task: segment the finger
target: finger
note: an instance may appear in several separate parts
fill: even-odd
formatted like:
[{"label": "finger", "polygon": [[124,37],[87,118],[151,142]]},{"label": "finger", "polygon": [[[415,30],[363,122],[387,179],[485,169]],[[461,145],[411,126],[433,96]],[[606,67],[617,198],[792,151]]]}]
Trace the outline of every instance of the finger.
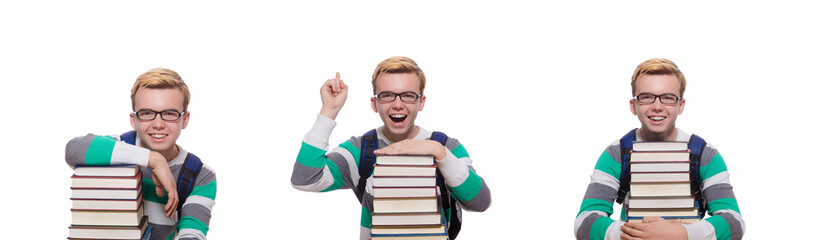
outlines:
[{"label": "finger", "polygon": [[176,198],[176,194],[171,191],[169,191],[169,196],[167,200],[167,202],[164,207],[165,216],[171,218],[173,215],[173,211],[169,211],[174,209],[175,200]]},{"label": "finger", "polygon": [[165,210],[165,216],[172,219],[174,211],[175,208],[172,200],[170,198],[169,200],[165,206],[164,208]]},{"label": "finger", "polygon": [[644,223],[649,223],[659,221],[664,219],[658,216],[647,216],[649,217],[644,217],[642,221]]},{"label": "finger", "polygon": [[152,181],[154,182],[155,186],[155,192],[159,198],[160,196],[161,198],[165,196],[165,194],[163,191],[163,186],[164,184],[160,181],[159,180],[157,175],[152,173]]},{"label": "finger", "polygon": [[395,155],[404,154],[405,152],[398,148],[389,146],[381,149],[378,149],[374,151],[374,154],[379,155]]},{"label": "finger", "polygon": [[334,79],[327,79],[327,80],[323,85],[321,89],[323,93],[327,91],[331,93],[334,93],[335,91],[336,80]]},{"label": "finger", "polygon": [[339,82],[341,90],[345,90],[347,89],[347,85],[342,81],[344,80],[340,80]]},{"label": "finger", "polygon": [[339,79],[329,79],[330,83],[331,89],[332,94],[335,96],[340,92],[340,88]]},{"label": "finger", "polygon": [[339,84],[341,80],[340,77],[340,73],[338,72],[336,72],[335,77],[333,80],[335,86],[334,91],[335,89],[335,93],[339,93],[340,91],[340,84]]},{"label": "finger", "polygon": [[166,214],[166,216],[170,218],[173,217],[175,211],[179,201],[179,197],[175,190],[171,190],[168,195],[169,195],[168,201],[167,202],[165,206]]},{"label": "finger", "polygon": [[640,238],[636,238],[624,233],[621,234],[621,239],[630,240],[635,240]]},{"label": "finger", "polygon": [[631,227],[631,226],[626,223],[626,224],[621,227],[620,229],[623,233],[628,235],[632,237],[639,237],[642,232],[642,231],[639,230]]},{"label": "finger", "polygon": [[164,197],[165,195],[164,190],[163,192],[163,187],[161,186],[155,186],[155,190],[157,195],[160,197]]},{"label": "finger", "polygon": [[169,199],[165,207],[166,214],[165,215],[170,218],[172,218],[177,205],[178,205],[179,200],[175,190],[172,195],[172,192],[169,193]]},{"label": "finger", "polygon": [[335,83],[334,79],[327,79],[327,80],[323,85],[322,91],[325,92],[327,91],[328,92],[332,94],[336,93],[334,88]]}]

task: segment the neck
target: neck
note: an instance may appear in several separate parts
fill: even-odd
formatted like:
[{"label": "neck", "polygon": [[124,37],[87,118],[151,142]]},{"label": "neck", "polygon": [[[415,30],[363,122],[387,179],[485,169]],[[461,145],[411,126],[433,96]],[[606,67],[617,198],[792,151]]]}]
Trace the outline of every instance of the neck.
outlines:
[{"label": "neck", "polygon": [[163,151],[159,151],[168,162],[172,161],[175,157],[176,158],[179,153],[179,149],[177,145],[175,143],[175,145],[170,148],[170,149]]},{"label": "neck", "polygon": [[403,140],[415,138],[414,137],[419,134],[419,127],[415,126],[411,129],[411,130],[405,133],[401,134],[393,134],[384,127],[382,130],[383,135],[390,141],[395,143]]},{"label": "neck", "polygon": [[676,128],[672,127],[670,131],[668,131],[661,133],[655,133],[650,131],[643,128],[641,128],[639,132],[641,137],[643,141],[675,141],[678,133]]}]

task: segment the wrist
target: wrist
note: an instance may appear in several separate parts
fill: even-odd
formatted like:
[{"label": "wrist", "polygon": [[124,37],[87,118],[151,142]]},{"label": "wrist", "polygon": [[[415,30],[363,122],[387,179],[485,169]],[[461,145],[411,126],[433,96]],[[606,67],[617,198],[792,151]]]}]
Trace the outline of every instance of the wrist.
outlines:
[{"label": "wrist", "polygon": [[332,120],[335,120],[339,112],[339,109],[330,109],[323,107],[320,112],[320,115],[327,117]]},{"label": "wrist", "polygon": [[678,226],[675,231],[672,231],[671,234],[671,239],[682,239],[687,240],[688,238],[687,230],[683,224],[678,224]]},{"label": "wrist", "polygon": [[163,164],[167,165],[167,161],[164,156],[160,153],[155,151],[151,151],[150,150],[149,155],[148,167],[152,168],[156,168],[165,165]]},{"label": "wrist", "polygon": [[437,146],[437,150],[434,156],[435,158],[435,160],[440,161],[444,160],[447,156],[447,154],[445,146],[442,146],[439,142],[435,142],[435,143]]}]

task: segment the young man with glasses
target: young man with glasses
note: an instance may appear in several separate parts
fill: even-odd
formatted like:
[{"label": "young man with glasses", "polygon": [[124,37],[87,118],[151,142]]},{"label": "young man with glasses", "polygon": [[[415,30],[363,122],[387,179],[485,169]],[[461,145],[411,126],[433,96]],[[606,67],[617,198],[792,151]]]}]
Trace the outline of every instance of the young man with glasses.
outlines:
[{"label": "young man with glasses", "polygon": [[[187,199],[180,199],[175,181],[179,176],[182,166],[189,154],[186,150],[176,144],[182,129],[186,128],[190,115],[187,109],[190,97],[189,89],[177,73],[169,69],[157,68],[148,71],[137,78],[131,91],[132,109],[129,120],[134,130],[119,136],[106,136],[90,134],[72,139],[66,145],[66,161],[69,166],[84,165],[109,165],[132,164],[141,166],[143,190],[143,207],[155,239],[167,239],[172,236],[176,239],[205,239],[216,194],[216,176],[213,170],[204,164],[194,180],[193,189]],[[177,212],[178,201],[184,201],[185,205]],[[133,143],[124,142],[126,137],[132,139]]]},{"label": "young man with glasses", "polygon": [[[484,211],[491,204],[490,192],[483,179],[476,174],[472,165],[472,161],[465,149],[456,138],[449,138],[444,146],[439,142],[431,140],[432,132],[416,125],[415,121],[418,113],[425,106],[426,98],[423,92],[425,85],[425,75],[412,59],[405,57],[391,57],[378,64],[372,76],[372,84],[374,96],[371,100],[371,109],[379,115],[384,124],[376,129],[377,145],[375,154],[395,155],[399,154],[418,155],[433,155],[446,184],[459,203],[451,211],[457,211],[461,208],[474,211]],[[336,78],[325,81],[320,91],[323,105],[312,129],[305,135],[292,175],[292,185],[297,189],[305,191],[322,192],[346,188],[351,189],[357,194],[357,186],[360,179],[357,156],[361,155],[362,136],[354,136],[327,153],[329,137],[336,123],[334,120],[346,101],[349,87],[340,79],[338,72]],[[371,234],[372,204],[373,196],[372,185],[367,183],[364,196],[361,200],[362,207],[360,239],[368,239]]]},{"label": "young man with glasses", "polygon": [[[614,221],[609,217],[613,212],[613,203],[617,198],[620,187],[620,178],[622,166],[622,146],[618,139],[602,153],[597,163],[574,226],[576,239],[741,239],[744,233],[745,226],[729,180],[728,173],[724,160],[715,147],[707,143],[701,152],[699,173],[701,177],[699,185],[707,205],[707,211],[711,216],[691,224],[686,224],[673,220],[668,220],[657,217],[646,217],[640,222],[625,223],[627,213],[623,210],[621,221]],[[675,127],[676,118],[684,109],[685,101],[683,97],[686,83],[684,75],[672,61],[665,59],[649,59],[638,66],[633,74],[631,85],[634,98],[629,101],[631,112],[638,117],[642,127],[635,130],[636,141],[689,141],[691,135]]]}]

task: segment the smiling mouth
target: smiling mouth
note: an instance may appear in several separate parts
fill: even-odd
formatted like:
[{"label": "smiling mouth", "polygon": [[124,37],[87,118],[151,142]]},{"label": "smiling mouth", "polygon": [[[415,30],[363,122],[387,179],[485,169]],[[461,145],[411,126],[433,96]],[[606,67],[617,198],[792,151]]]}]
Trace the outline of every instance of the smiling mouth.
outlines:
[{"label": "smiling mouth", "polygon": [[653,116],[648,118],[654,121],[661,121],[665,119],[667,117],[659,116]]},{"label": "smiling mouth", "polygon": [[393,114],[389,116],[392,121],[396,123],[403,122],[407,117],[407,115],[401,114]]},{"label": "smiling mouth", "polygon": [[161,139],[169,135],[167,134],[150,134],[151,137],[155,139]]}]

